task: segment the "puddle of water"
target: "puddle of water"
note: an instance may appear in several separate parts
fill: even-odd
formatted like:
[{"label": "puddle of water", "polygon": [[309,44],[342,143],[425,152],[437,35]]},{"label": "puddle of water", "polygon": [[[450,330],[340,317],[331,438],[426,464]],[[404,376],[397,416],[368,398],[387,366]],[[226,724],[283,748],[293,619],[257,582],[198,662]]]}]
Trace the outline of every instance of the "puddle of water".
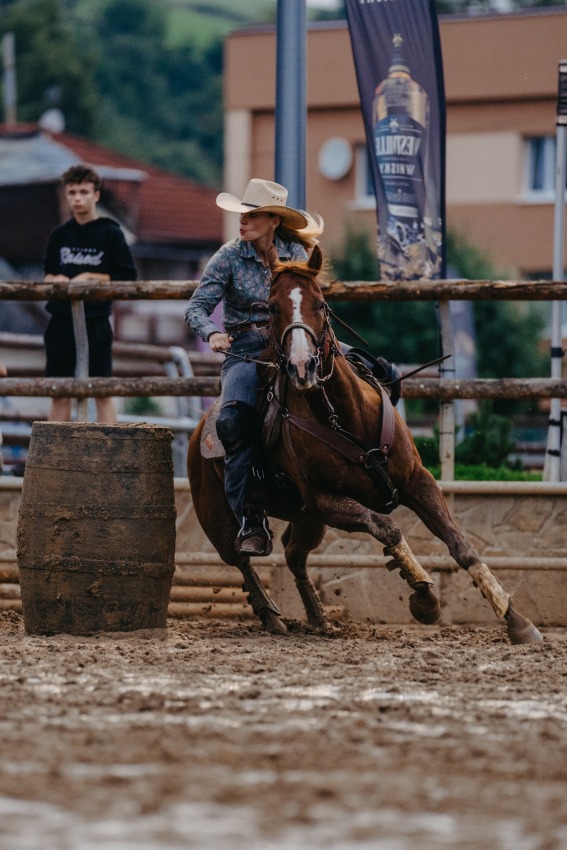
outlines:
[{"label": "puddle of water", "polygon": [[509,718],[528,720],[555,719],[567,724],[567,706],[563,698],[560,704],[555,704],[548,701],[544,702],[532,700],[496,700],[480,700],[477,705],[492,711],[497,711],[506,714]]},{"label": "puddle of water", "polygon": [[[433,812],[410,813],[392,809],[362,810],[346,814],[333,803],[321,803],[309,809],[307,822],[293,821],[293,812],[286,813],[292,820],[285,824],[286,812],[281,812],[274,818],[273,829],[267,834],[262,828],[255,810],[249,806],[224,806],[217,804],[181,803],[150,815],[130,815],[122,820],[114,818],[92,821],[50,805],[0,798],[0,839],[2,847],[26,850],[99,850],[204,850],[297,850],[302,847],[311,850],[483,850],[488,847],[498,850],[539,850],[542,836],[527,835],[519,818],[512,820],[479,818]],[[562,829],[553,836],[557,846],[564,846],[567,830]]]}]

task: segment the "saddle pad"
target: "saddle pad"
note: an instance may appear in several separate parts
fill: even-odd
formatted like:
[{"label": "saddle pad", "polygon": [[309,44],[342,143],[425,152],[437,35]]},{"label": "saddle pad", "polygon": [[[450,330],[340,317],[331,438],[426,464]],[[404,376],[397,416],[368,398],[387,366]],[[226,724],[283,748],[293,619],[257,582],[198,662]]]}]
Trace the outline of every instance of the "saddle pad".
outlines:
[{"label": "saddle pad", "polygon": [[223,458],[225,454],[224,448],[217,434],[216,427],[216,423],[221,407],[221,398],[217,398],[207,415],[201,436],[200,445],[201,455],[206,459],[212,459]]}]

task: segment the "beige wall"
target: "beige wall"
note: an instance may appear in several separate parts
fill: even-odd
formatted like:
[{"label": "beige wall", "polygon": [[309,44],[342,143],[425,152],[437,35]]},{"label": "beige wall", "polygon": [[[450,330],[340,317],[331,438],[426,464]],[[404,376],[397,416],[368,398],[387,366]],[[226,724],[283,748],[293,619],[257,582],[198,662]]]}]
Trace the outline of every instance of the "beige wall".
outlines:
[{"label": "beige wall", "polygon": [[446,197],[447,204],[472,204],[508,202],[513,203],[518,199],[518,188],[521,184],[522,166],[522,144],[518,134],[511,132],[479,133],[453,134],[447,137],[446,170],[446,180],[447,184]]},{"label": "beige wall", "polygon": [[[538,626],[566,626],[565,579],[567,572],[563,531],[567,518],[567,485],[475,482],[458,482],[444,485],[445,493],[453,493],[455,518],[500,581],[513,596],[520,610]],[[382,546],[363,533],[346,534],[329,528],[322,544],[310,558],[310,574],[319,587],[325,605],[344,608],[355,619],[394,623],[411,623],[408,607],[409,588],[397,573],[386,570]],[[239,574],[235,568],[225,568],[196,521],[187,479],[175,479],[176,523],[176,576],[191,575],[200,603],[190,596],[191,588],[174,587],[169,609],[171,615],[216,616],[251,616],[238,585]],[[393,515],[415,554],[432,576],[443,609],[443,623],[496,623],[493,612],[464,572],[439,572],[452,564],[444,545],[433,537],[411,511],[400,506]],[[0,589],[0,610],[11,607],[21,610],[16,565],[16,537],[22,480],[7,476],[0,478],[0,568],[4,576]],[[271,570],[270,590],[286,617],[303,618],[304,614],[290,571],[279,565]],[[273,563],[283,563],[283,551],[280,538],[286,523],[274,521],[274,553],[256,564],[264,575]],[[203,595],[213,585],[215,589],[209,597]],[[190,597],[180,603],[182,590]]]},{"label": "beige wall", "polygon": [[[551,270],[553,253],[553,199],[535,204],[525,195],[526,138],[533,135],[554,135],[558,63],[567,54],[567,10],[550,9],[534,13],[440,20],[447,101],[447,227],[472,240],[487,253],[498,268],[519,277]],[[374,236],[376,223],[374,206],[356,201],[356,165],[341,180],[331,181],[322,176],[317,165],[321,148],[330,137],[341,136],[353,146],[366,144],[348,32],[344,21],[310,26],[308,42],[307,206],[323,214],[326,224],[322,248],[331,252],[339,250],[347,226],[364,227]],[[227,127],[225,188],[239,195],[251,175],[274,177],[275,31],[269,27],[233,33],[226,41],[225,103]],[[233,131],[237,125],[247,130]]]}]

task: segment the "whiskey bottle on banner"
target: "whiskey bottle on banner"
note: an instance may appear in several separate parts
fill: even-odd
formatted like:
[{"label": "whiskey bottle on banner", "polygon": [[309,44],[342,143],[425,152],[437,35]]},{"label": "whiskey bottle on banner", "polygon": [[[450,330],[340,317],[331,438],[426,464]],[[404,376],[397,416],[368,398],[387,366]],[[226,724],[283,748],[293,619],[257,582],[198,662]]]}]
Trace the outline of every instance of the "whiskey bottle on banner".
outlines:
[{"label": "whiskey bottle on banner", "polygon": [[378,197],[379,226],[378,251],[382,277],[395,280],[406,280],[437,277],[441,267],[441,227],[436,193],[427,170],[429,150],[429,100],[426,92],[412,77],[402,52],[403,37],[398,34],[393,37],[393,53],[388,75],[376,88],[373,106],[374,136],[374,150],[379,181],[382,188],[387,212],[385,222]]}]

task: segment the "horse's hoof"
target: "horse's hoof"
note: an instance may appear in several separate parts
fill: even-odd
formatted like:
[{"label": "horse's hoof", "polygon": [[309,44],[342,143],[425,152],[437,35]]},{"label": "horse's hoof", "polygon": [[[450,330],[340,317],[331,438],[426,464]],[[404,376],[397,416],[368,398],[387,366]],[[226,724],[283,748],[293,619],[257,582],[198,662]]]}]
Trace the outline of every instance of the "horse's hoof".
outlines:
[{"label": "horse's hoof", "polygon": [[528,619],[526,626],[520,628],[512,627],[509,623],[507,629],[509,638],[512,644],[516,645],[521,644],[538,644],[543,642],[543,636],[535,626]]},{"label": "horse's hoof", "polygon": [[329,628],[329,622],[326,617],[318,618],[308,618],[308,622],[311,627],[321,630],[322,632],[326,632]]},{"label": "horse's hoof", "polygon": [[423,588],[416,588],[415,592],[410,595],[409,602],[410,614],[420,623],[428,625],[432,625],[438,622],[441,616],[441,609],[437,598],[431,589],[430,585],[425,584]]},{"label": "horse's hoof", "polygon": [[507,623],[507,630],[509,639],[513,645],[528,644],[537,644],[543,642],[543,637],[539,631],[530,620],[514,610],[511,601],[508,610],[505,616]]},{"label": "horse's hoof", "polygon": [[272,634],[283,635],[288,635],[288,629],[281,619],[272,611],[268,609],[263,609],[259,615],[260,619],[265,630]]}]

